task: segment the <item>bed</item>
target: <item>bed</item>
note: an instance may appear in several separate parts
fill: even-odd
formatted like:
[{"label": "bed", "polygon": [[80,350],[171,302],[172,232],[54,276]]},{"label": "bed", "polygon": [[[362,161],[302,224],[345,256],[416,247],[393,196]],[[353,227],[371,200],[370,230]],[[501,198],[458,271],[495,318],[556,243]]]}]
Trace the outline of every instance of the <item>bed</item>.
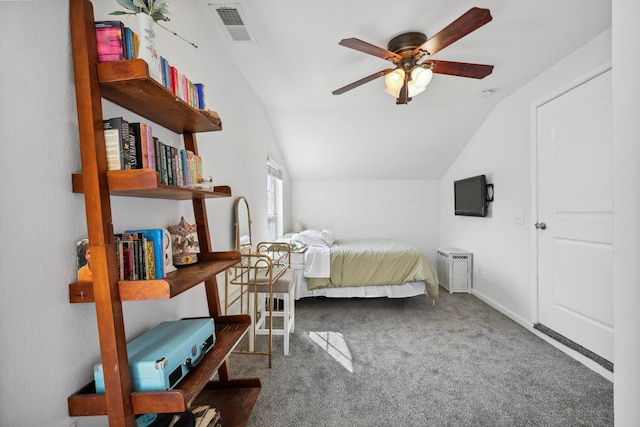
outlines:
[{"label": "bed", "polygon": [[438,283],[436,270],[427,257],[416,248],[406,243],[391,239],[344,239],[336,240],[330,232],[326,231],[305,230],[290,237],[292,245],[304,254],[304,262],[297,279],[295,295],[296,299],[319,296],[348,298],[361,297],[365,298],[376,297],[403,298],[426,294],[434,300],[438,295]]}]

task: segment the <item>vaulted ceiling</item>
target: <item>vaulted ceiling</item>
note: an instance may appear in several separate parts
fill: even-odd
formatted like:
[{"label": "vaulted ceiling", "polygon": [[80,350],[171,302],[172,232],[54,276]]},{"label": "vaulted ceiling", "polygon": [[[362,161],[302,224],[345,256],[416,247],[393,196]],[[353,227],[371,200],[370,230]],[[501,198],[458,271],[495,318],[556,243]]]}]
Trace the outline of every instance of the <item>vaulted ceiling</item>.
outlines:
[{"label": "vaulted ceiling", "polygon": [[[611,26],[611,0],[495,0],[479,2],[464,0],[404,0],[395,2],[376,0],[328,0],[311,2],[302,0],[238,0],[234,3],[218,3],[208,0],[207,4],[222,5],[238,9],[252,42],[233,41],[212,5],[209,17],[235,64],[264,104],[292,179],[353,180],[437,179],[445,172],[496,105],[524,84]],[[338,45],[341,39],[354,37],[385,49],[389,40],[401,33],[418,30],[430,38],[472,7],[489,8],[492,21],[433,55],[433,59],[494,65],[493,73],[481,80],[436,74],[425,91],[405,105],[396,105],[394,98],[384,92],[384,78],[379,78],[340,95],[332,95],[332,91],[374,73],[394,66],[389,61]],[[493,91],[491,96],[481,96],[484,90]]]}]

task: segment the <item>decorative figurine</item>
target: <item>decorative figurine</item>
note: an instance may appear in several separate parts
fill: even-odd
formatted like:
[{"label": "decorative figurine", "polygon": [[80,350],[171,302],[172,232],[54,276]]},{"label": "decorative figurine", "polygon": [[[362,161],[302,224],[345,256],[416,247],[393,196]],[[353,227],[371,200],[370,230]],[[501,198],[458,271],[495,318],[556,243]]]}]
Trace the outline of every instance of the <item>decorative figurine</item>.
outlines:
[{"label": "decorative figurine", "polygon": [[188,224],[182,216],[180,223],[168,227],[170,234],[171,232],[173,252],[173,265],[189,265],[197,262],[197,254],[199,251],[199,244],[196,233],[197,226]]}]

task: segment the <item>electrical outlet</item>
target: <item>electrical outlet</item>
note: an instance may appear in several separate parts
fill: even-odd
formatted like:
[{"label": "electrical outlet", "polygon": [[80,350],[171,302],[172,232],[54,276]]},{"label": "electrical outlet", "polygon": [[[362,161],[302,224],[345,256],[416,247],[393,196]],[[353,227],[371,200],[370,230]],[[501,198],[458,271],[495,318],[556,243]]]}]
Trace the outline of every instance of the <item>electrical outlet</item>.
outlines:
[{"label": "electrical outlet", "polygon": [[521,212],[517,212],[514,218],[514,223],[519,225],[523,225],[524,223],[524,214]]}]

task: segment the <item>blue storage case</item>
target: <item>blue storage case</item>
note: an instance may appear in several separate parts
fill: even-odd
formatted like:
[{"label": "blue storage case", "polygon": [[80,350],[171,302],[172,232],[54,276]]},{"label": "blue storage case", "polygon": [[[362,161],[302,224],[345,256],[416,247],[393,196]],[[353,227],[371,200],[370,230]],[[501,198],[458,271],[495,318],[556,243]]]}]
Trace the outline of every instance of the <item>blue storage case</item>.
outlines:
[{"label": "blue storage case", "polygon": [[[210,318],[190,319],[163,322],[153,328],[127,344],[127,348],[132,387],[133,391],[154,391],[171,389],[192,369],[198,364],[215,343],[215,327],[214,320]],[[101,363],[94,367],[94,378],[97,393],[104,393],[105,389],[103,367]]]}]

